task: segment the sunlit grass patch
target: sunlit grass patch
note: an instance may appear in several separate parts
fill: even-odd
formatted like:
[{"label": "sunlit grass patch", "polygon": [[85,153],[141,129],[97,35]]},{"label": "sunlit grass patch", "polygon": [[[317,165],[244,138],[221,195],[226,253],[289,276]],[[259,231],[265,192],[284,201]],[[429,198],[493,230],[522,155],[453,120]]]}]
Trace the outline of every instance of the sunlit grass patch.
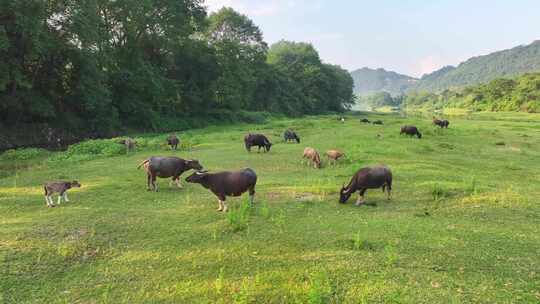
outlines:
[{"label": "sunlit grass patch", "polygon": [[[528,127],[537,123],[536,116],[509,114],[450,116],[450,129],[439,130],[432,125],[430,113],[423,116],[361,114],[371,120],[382,119],[383,126],[363,125],[351,114],[343,125],[334,115],[293,119],[272,119],[260,124],[242,124],[178,132],[179,137],[194,146],[172,151],[163,142],[168,134],[145,134],[134,136],[143,143],[137,152],[112,156],[103,155],[86,161],[48,162],[42,158],[20,161],[15,170],[0,177],[0,222],[0,258],[4,271],[0,284],[8,303],[70,303],[81,302],[126,303],[162,302],[181,303],[428,303],[511,302],[519,298],[532,303],[539,275],[537,219],[540,210],[534,198],[538,196],[540,133]],[[182,181],[184,189],[168,188],[168,179],[159,179],[160,192],[146,192],[146,174],[135,167],[149,155],[169,155],[199,159],[206,169],[213,171],[253,168],[258,176],[254,206],[248,208],[248,194],[236,198],[227,198],[229,213],[216,212],[217,198],[208,189]],[[377,207],[355,207],[356,194],[345,204],[338,204],[339,190],[362,167],[381,163],[388,165],[393,171],[393,198],[389,202],[379,188],[368,190],[365,198]],[[62,204],[60,208],[46,208],[41,188],[43,181],[79,179],[83,188],[70,190],[68,194],[73,203]],[[348,158],[319,170],[299,164],[305,146],[312,146],[322,153],[331,148],[343,150]],[[242,137],[249,132],[259,132],[269,135],[274,144],[270,153],[246,153]],[[399,135],[399,125],[414,124],[426,131],[420,140]],[[282,144],[282,132],[288,128],[295,129],[302,139],[302,144]],[[495,146],[497,141],[505,142],[504,148]],[[522,152],[506,150],[514,145]]]}]

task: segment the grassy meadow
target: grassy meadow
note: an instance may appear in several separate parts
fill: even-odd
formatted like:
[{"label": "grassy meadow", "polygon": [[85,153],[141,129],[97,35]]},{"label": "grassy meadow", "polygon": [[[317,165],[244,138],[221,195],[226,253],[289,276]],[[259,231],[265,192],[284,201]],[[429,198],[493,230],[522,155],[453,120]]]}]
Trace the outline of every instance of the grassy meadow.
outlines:
[{"label": "grassy meadow", "polygon": [[[178,133],[185,142],[181,151],[171,152],[163,144],[166,134],[140,136],[141,147],[137,152],[126,155],[109,154],[100,156],[37,152],[29,157],[0,159],[0,303],[539,303],[540,293],[540,115],[514,113],[489,113],[450,118],[450,129],[441,130],[431,125],[430,117],[375,114],[348,117],[344,125],[333,116],[272,120],[264,124],[223,126]],[[226,214],[216,212],[218,205],[215,196],[199,185],[186,184],[182,175],[183,190],[168,186],[169,180],[159,179],[160,193],[146,192],[146,174],[135,167],[145,158],[153,155],[171,155],[198,159],[206,169],[214,171],[252,167],[259,176],[254,208],[247,207],[248,196],[227,199],[231,211]],[[360,167],[380,163],[388,165],[394,171],[393,198],[390,202],[380,190],[369,190],[366,196],[369,206],[354,207],[355,195],[344,205],[338,204],[339,189]],[[42,187],[43,182],[58,179],[80,180],[82,188],[69,191],[70,202],[55,208],[46,208]],[[319,170],[301,164],[302,151],[308,145],[322,153],[331,147],[343,150],[348,155],[335,166],[325,165]],[[246,153],[242,138],[249,131],[267,134],[274,143],[270,153]],[[415,124],[423,134],[422,140],[398,135],[402,124]],[[286,128],[293,128],[302,138],[301,144],[284,143],[281,135]],[[384,120],[383,127],[358,122],[361,117]]]}]

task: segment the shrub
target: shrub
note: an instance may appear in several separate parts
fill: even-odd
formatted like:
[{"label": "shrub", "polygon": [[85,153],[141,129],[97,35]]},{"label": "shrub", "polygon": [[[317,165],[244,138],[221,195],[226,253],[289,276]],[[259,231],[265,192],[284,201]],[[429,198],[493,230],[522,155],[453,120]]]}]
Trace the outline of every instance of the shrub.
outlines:
[{"label": "shrub", "polygon": [[240,111],[237,116],[239,121],[242,122],[256,124],[262,124],[266,123],[266,122],[271,115],[269,113],[265,112],[254,112]]},{"label": "shrub", "polygon": [[20,149],[14,149],[8,150],[1,154],[0,155],[0,160],[27,160],[45,156],[49,153],[48,151],[44,149],[34,148],[24,148]]},{"label": "shrub", "polygon": [[82,142],[69,146],[67,151],[55,154],[48,160],[53,162],[58,161],[79,161],[95,159],[101,157],[107,157],[125,154],[126,150],[125,146],[118,143],[112,139],[106,140],[90,140]]}]

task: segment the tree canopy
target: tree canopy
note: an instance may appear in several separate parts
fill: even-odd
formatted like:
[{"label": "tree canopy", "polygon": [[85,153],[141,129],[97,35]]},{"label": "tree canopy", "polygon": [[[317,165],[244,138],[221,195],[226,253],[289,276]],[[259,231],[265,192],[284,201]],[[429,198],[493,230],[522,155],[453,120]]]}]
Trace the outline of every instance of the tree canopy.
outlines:
[{"label": "tree canopy", "polygon": [[318,52],[310,44],[282,41],[269,48],[260,29],[248,17],[226,7],[208,16],[202,0],[91,0],[85,1],[63,0],[37,1],[0,1],[0,77],[0,124],[7,126],[42,123],[52,127],[105,135],[126,128],[141,130],[166,130],[187,126],[187,122],[239,111],[265,111],[295,115],[323,113],[327,111],[344,111],[353,101],[353,83],[347,72],[339,67],[321,63]]}]

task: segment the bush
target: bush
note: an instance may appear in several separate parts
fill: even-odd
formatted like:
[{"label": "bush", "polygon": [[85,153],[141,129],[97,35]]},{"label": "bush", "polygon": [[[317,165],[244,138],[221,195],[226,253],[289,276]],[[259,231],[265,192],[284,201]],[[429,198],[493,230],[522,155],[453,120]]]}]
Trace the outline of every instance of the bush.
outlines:
[{"label": "bush", "polygon": [[269,113],[265,112],[254,112],[240,111],[238,114],[238,120],[242,122],[256,124],[263,124],[267,122],[271,115]]},{"label": "bush", "polygon": [[49,153],[48,151],[44,149],[34,148],[24,148],[20,149],[14,149],[8,150],[1,154],[0,155],[0,160],[27,160],[45,156]]},{"label": "bush", "polygon": [[107,157],[126,154],[126,147],[123,145],[118,143],[113,139],[109,139],[107,140],[90,140],[82,142],[69,146],[67,151],[53,155],[49,160],[52,161],[63,161],[67,160],[74,161],[90,160],[102,157]]}]

